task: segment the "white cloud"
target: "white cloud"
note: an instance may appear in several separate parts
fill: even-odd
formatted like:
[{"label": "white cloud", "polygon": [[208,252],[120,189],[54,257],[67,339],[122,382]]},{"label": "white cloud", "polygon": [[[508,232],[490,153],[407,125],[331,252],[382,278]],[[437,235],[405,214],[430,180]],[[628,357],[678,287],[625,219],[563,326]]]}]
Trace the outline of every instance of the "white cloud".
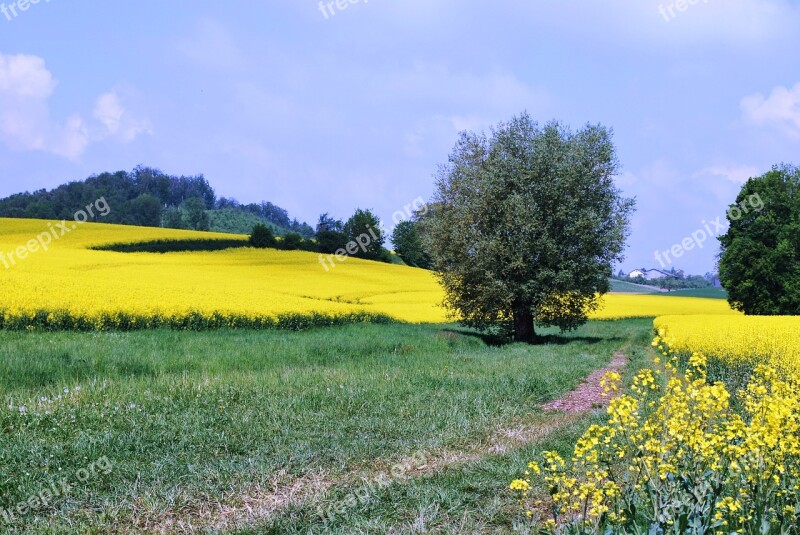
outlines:
[{"label": "white cloud", "polygon": [[72,114],[63,122],[53,119],[50,112],[49,101],[58,85],[42,58],[32,55],[5,55],[0,52],[0,141],[13,150],[22,151],[42,151],[74,160],[80,157],[90,144],[112,136],[122,142],[130,142],[140,134],[150,132],[147,122],[135,119],[125,111],[116,93],[112,92],[99,96],[93,115],[100,123],[96,125],[89,124],[80,114]]},{"label": "white cloud", "polygon": [[96,102],[93,115],[96,120],[103,124],[108,134],[117,137],[123,141],[128,142],[132,141],[141,134],[145,133],[153,135],[149,123],[145,120],[138,120],[126,111],[121,102],[121,97],[113,91],[99,96]]},{"label": "white cloud", "polygon": [[47,134],[49,119],[47,100],[52,94],[57,84],[45,66],[41,58],[30,55],[0,55],[0,139],[15,150],[43,150],[48,143]]},{"label": "white cloud", "polygon": [[51,73],[46,69],[43,59],[36,56],[22,54],[10,56],[0,54],[0,91],[6,95],[13,95],[20,98],[46,99],[52,94],[56,86],[56,82],[52,77]]},{"label": "white cloud", "polygon": [[744,184],[750,178],[758,176],[762,174],[756,166],[749,166],[723,165],[721,166],[711,166],[699,171],[692,176],[696,177],[711,176],[724,178],[729,181],[735,184]]},{"label": "white cloud", "polygon": [[791,89],[781,86],[775,87],[767,98],[761,93],[742,98],[741,107],[746,120],[760,126],[773,126],[792,136],[800,136],[800,83],[798,83]]}]

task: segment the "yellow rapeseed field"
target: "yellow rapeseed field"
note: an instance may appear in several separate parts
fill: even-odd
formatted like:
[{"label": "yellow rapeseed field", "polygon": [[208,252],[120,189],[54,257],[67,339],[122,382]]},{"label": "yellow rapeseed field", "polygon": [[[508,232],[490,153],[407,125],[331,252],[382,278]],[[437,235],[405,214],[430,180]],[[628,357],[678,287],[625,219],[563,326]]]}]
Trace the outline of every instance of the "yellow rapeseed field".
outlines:
[{"label": "yellow rapeseed field", "polygon": [[[0,310],[7,318],[42,313],[61,313],[89,319],[111,314],[124,313],[139,317],[159,315],[172,318],[195,314],[203,316],[214,314],[251,318],[275,317],[284,314],[321,314],[334,316],[357,313],[386,315],[402,321],[418,323],[448,321],[445,311],[439,306],[443,298],[442,291],[432,274],[424,270],[350,258],[326,272],[317,254],[297,251],[291,252],[245,248],[213,252],[189,252],[164,254],[116,252],[89,250],[90,246],[117,243],[129,243],[162,239],[233,238],[246,239],[242,236],[176,230],[87,223],[65,232],[57,223],[39,220],[0,219],[0,279]],[[609,295],[603,308],[594,317],[601,319],[691,313],[732,314],[723,300],[625,295]],[[58,236],[45,250],[30,251],[23,260],[14,252],[45,231]]]},{"label": "yellow rapeseed field", "polygon": [[675,351],[688,353],[697,352],[729,361],[744,360],[758,362],[767,362],[780,367],[800,371],[800,316],[748,316],[722,317],[713,315],[677,316],[658,317],[653,324],[670,348]]},{"label": "yellow rapeseed field", "polygon": [[726,300],[705,298],[664,296],[655,294],[610,294],[605,297],[605,306],[592,316],[596,319],[620,319],[634,317],[653,317],[670,314],[684,315],[689,314],[737,315],[741,314],[731,309]]}]

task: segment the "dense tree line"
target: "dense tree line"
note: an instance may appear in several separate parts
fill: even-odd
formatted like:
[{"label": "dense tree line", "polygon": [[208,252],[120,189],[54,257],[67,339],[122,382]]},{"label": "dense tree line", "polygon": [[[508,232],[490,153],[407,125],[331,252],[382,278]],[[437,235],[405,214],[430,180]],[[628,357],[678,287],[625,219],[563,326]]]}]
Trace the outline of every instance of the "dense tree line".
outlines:
[{"label": "dense tree line", "polygon": [[[53,220],[72,219],[77,211],[99,198],[105,198],[112,210],[101,221],[105,223],[239,233],[253,233],[255,239],[250,244],[259,247],[274,247],[286,250],[301,250],[318,252],[329,255],[346,250],[352,242],[358,246],[350,256],[387,262],[405,261],[408,265],[430,268],[430,259],[423,249],[418,229],[418,219],[400,223],[392,237],[398,255],[392,255],[385,247],[388,237],[382,229],[381,221],[372,211],[359,209],[346,221],[335,219],[326,213],[321,216],[316,228],[289,216],[288,211],[270,202],[244,204],[233,198],[219,197],[204,176],[173,176],[151,167],[138,166],[130,172],[102,173],[83,180],[70,182],[49,191],[41,190],[16,194],[0,200],[0,217],[49,219]],[[156,244],[155,250],[168,249],[173,245]],[[94,221],[101,220],[96,214]]]},{"label": "dense tree line", "polygon": [[80,181],[73,181],[49,191],[41,190],[16,194],[0,200],[0,217],[52,219],[71,219],[76,212],[97,199],[104,197],[112,209],[102,222],[145,226],[209,230],[211,221],[207,212],[223,210],[251,214],[276,226],[279,232],[296,232],[305,238],[314,236],[314,229],[305,223],[290,218],[287,211],[269,202],[243,205],[234,199],[217,198],[214,190],[203,175],[189,176],[179,176],[169,175],[157,169],[140,166],[130,172],[102,173]]}]

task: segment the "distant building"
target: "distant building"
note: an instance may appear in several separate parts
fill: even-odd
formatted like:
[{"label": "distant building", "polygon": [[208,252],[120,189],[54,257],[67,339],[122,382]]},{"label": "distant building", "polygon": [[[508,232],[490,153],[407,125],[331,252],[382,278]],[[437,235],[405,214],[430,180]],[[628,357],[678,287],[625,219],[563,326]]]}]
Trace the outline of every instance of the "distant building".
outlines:
[{"label": "distant building", "polygon": [[661,270],[655,269],[649,269],[643,268],[641,269],[636,269],[630,272],[628,276],[631,278],[643,277],[646,280],[653,280],[663,278],[677,278],[675,274],[669,273]]}]

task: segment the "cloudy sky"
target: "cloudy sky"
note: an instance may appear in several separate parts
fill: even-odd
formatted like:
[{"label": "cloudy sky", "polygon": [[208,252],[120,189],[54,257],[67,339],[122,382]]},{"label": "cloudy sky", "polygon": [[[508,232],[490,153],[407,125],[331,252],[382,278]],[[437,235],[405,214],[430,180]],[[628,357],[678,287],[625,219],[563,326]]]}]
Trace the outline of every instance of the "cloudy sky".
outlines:
[{"label": "cloudy sky", "polygon": [[[784,0],[603,0],[497,0],[490,2],[455,0],[364,0],[324,4],[316,0],[282,0],[101,2],[85,0],[4,0],[0,21],[0,195],[51,187],[104,171],[129,170],[141,163],[175,174],[204,174],[220,194],[247,202],[270,200],[311,223],[324,211],[346,218],[356,207],[373,208],[385,219],[418,197],[429,198],[436,165],[445,161],[460,130],[483,130],[524,110],[540,121],[558,119],[576,127],[598,122],[613,128],[623,170],[617,184],[639,202],[624,268],[660,267],[653,251],[666,250],[722,216],[746,177],[761,174],[780,161],[800,164],[800,2]],[[717,243],[709,239],[703,248],[686,251],[674,264],[694,274],[713,270]]]}]

